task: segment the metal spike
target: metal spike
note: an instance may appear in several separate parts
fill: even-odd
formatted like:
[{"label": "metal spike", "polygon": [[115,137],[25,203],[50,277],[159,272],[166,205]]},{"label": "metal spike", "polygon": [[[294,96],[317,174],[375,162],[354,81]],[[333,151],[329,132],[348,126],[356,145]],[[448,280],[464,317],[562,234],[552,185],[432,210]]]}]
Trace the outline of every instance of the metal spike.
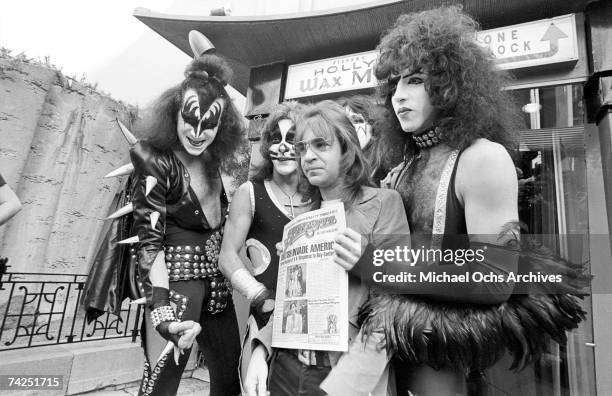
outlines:
[{"label": "metal spike", "polygon": [[133,205],[134,204],[130,203],[119,209],[107,217],[105,220],[114,219],[115,219],[122,216],[127,214],[133,212]]},{"label": "metal spike", "polygon": [[205,35],[200,32],[196,30],[191,30],[189,33],[189,43],[195,58],[196,58],[206,53],[214,53],[216,49],[212,43]]},{"label": "metal spike", "polygon": [[136,144],[138,140],[129,130],[119,119],[116,119],[117,122],[124,136],[128,142],[130,146]]},{"label": "metal spike", "polygon": [[151,191],[156,185],[158,181],[157,180],[154,176],[148,176],[146,177],[145,196],[148,196]]},{"label": "metal spike", "polygon": [[137,299],[130,302],[131,305],[142,305],[146,303],[146,297],[142,297],[142,298]]},{"label": "metal spike", "polygon": [[154,228],[155,228],[160,216],[160,213],[156,211],[150,214],[151,227]]},{"label": "metal spike", "polygon": [[132,163],[128,163],[110,172],[106,175],[105,174],[104,178],[116,177],[130,174],[134,171],[134,167]]},{"label": "metal spike", "polygon": [[131,244],[136,243],[140,241],[138,236],[134,236],[117,242],[119,244]]},{"label": "metal spike", "polygon": [[176,346],[175,345],[173,349],[174,353],[174,359],[177,367],[178,365],[179,367],[179,361],[180,355],[184,354],[183,353],[183,351],[181,350]]},{"label": "metal spike", "polygon": [[[168,341],[168,342],[163,350],[159,356],[157,360],[158,363],[166,354],[167,354],[172,351],[174,347],[174,343],[172,341]],[[175,356],[175,361],[177,360]]]}]

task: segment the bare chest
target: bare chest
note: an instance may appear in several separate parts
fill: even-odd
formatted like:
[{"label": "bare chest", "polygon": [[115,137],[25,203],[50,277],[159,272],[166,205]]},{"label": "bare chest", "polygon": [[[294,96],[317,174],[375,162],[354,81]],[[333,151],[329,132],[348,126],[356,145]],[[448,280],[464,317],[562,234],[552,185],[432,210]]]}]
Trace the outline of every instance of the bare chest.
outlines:
[{"label": "bare chest", "polygon": [[404,173],[397,186],[398,191],[402,197],[412,232],[428,234],[432,232],[436,199],[441,178],[445,166],[450,153],[442,153],[432,156],[428,152],[424,152],[419,159],[414,160]]},{"label": "bare chest", "polygon": [[212,177],[206,174],[203,168],[192,166],[187,168],[190,176],[189,181],[191,190],[199,202],[200,206],[207,221],[210,227],[215,228],[220,224],[222,218],[220,197],[222,186],[221,179]]},{"label": "bare chest", "polygon": [[303,198],[300,192],[290,188],[288,190],[282,189],[273,182],[267,182],[265,184],[268,193],[276,206],[291,218],[307,212],[310,210],[310,203],[302,201]]}]

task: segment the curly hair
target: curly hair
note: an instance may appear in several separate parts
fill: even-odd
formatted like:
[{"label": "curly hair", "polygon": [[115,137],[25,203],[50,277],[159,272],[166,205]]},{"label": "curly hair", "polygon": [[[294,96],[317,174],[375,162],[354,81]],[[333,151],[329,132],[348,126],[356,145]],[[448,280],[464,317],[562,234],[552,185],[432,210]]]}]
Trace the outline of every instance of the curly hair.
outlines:
[{"label": "curly hair", "polygon": [[[313,131],[313,135],[340,142],[342,156],[340,168],[343,176],[342,186],[347,195],[342,199],[346,204],[350,205],[356,201],[362,193],[362,186],[372,186],[370,179],[370,168],[361,150],[356,132],[343,107],[331,100],[325,100],[314,104],[305,106],[297,124],[296,141],[302,140],[307,130]],[[303,171],[300,160],[297,165],[300,173],[300,188],[305,198],[310,198],[315,202],[321,199],[318,188],[310,184]]]},{"label": "curly hair", "polygon": [[226,62],[221,58],[215,55],[203,55],[190,62],[185,71],[185,79],[179,84],[167,90],[155,101],[149,114],[140,127],[141,131],[140,135],[160,151],[168,151],[180,146],[177,131],[177,118],[182,105],[183,95],[189,89],[195,89],[198,95],[199,101],[202,108],[208,108],[216,98],[224,98],[225,104],[216,137],[207,149],[202,157],[206,164],[206,168],[212,175],[216,175],[220,167],[225,168],[231,164],[233,155],[244,143],[244,124],[241,116],[233,104],[224,87],[231,77],[232,73]]},{"label": "curly hair", "polygon": [[511,153],[518,147],[517,131],[522,121],[513,99],[503,88],[510,81],[507,74],[494,68],[492,56],[476,42],[476,32],[480,25],[473,19],[461,11],[461,7],[451,6],[400,16],[395,24],[384,36],[378,46],[379,57],[375,69],[375,75],[382,83],[379,87],[379,92],[384,99],[387,114],[379,127],[383,128],[385,150],[396,165],[403,156],[413,154],[416,150],[414,143],[401,128],[392,106],[391,100],[396,87],[391,78],[407,70],[415,72],[420,70],[428,76],[425,82],[425,89],[433,105],[440,114],[439,126],[444,130],[445,143],[456,149],[464,149],[480,137],[503,145]]},{"label": "curly hair", "polygon": [[259,165],[255,167],[255,173],[251,178],[251,180],[263,182],[263,181],[272,177],[273,169],[273,164],[269,154],[269,149],[272,144],[271,141],[271,133],[276,128],[279,121],[283,119],[290,119],[295,125],[297,122],[298,115],[301,110],[303,105],[295,101],[288,101],[280,104],[273,108],[270,114],[262,128],[261,137],[260,153],[263,158],[263,162]]}]

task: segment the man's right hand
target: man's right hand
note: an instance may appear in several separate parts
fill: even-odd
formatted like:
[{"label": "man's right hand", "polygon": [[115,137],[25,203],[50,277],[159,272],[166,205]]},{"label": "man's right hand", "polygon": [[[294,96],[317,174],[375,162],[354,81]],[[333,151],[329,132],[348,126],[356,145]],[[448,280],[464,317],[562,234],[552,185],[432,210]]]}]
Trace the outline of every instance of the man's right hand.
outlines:
[{"label": "man's right hand", "polygon": [[258,345],[253,351],[251,358],[249,362],[247,372],[245,377],[244,386],[247,396],[267,396],[270,394],[267,389],[268,366],[266,361],[267,355],[266,348],[262,345]]},{"label": "man's right hand", "polygon": [[182,351],[190,348],[195,341],[197,336],[201,331],[201,327],[199,323],[192,321],[185,321],[183,322],[173,322],[169,324],[169,332],[172,334],[176,334],[180,337],[178,341],[177,347]]}]

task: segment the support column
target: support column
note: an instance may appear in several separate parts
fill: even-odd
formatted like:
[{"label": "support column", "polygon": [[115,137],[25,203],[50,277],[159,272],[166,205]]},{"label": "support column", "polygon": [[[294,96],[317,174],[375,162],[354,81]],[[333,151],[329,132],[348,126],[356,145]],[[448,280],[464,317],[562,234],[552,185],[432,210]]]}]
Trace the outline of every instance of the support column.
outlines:
[{"label": "support column", "polygon": [[261,162],[262,158],[259,151],[259,141],[261,137],[261,130],[266,119],[275,105],[282,101],[284,88],[286,68],[284,63],[276,63],[251,69],[250,77],[247,91],[246,102],[247,100],[245,115],[249,119],[248,136],[249,140],[253,142],[251,149],[251,156],[250,171],[255,166]]},{"label": "support column", "polygon": [[612,134],[610,118],[612,111],[612,54],[609,50],[609,46],[612,41],[612,3],[604,0],[591,2],[585,10],[588,45],[589,64],[591,69],[591,75],[585,86],[584,93],[587,106],[587,117],[589,123],[595,123],[598,128],[603,171],[607,213],[610,234],[612,234],[612,198]]},{"label": "support column", "polygon": [[[584,88],[584,92],[587,109],[588,128],[599,145],[605,204],[600,208],[592,208],[589,198],[589,212],[598,209],[606,213],[599,225],[595,221],[590,224],[591,232],[591,272],[594,277],[592,284],[593,326],[595,357],[596,389],[598,395],[608,394],[612,386],[612,378],[608,375],[609,369],[612,365],[612,341],[609,336],[609,330],[612,325],[612,320],[610,315],[612,303],[612,288],[609,283],[612,273],[612,263],[609,261],[612,229],[612,54],[609,50],[612,39],[612,2],[604,0],[590,2],[585,10],[585,20],[586,24],[589,61],[591,75]],[[607,227],[604,225],[607,217]],[[598,235],[593,233],[603,233]]]}]

